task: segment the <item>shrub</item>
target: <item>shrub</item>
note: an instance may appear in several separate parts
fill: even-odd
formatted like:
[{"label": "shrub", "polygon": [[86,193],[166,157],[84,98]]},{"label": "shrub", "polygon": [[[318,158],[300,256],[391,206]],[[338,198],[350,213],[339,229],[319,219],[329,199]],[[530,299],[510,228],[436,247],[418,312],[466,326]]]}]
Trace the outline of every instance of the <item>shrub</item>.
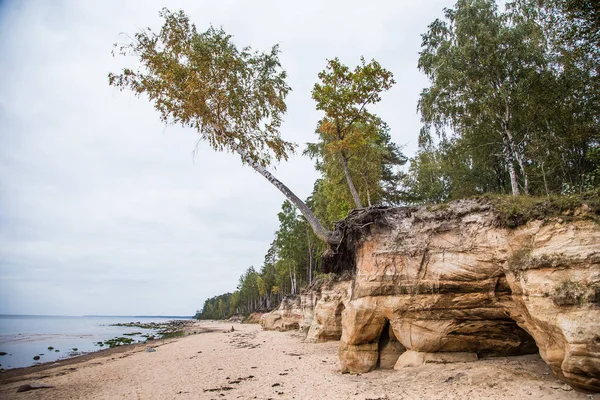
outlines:
[{"label": "shrub", "polygon": [[532,259],[531,254],[532,250],[527,244],[521,248],[513,253],[507,261],[507,269],[517,275],[521,271],[525,270],[531,261]]},{"label": "shrub", "polygon": [[584,301],[586,296],[586,288],[579,283],[568,280],[563,282],[554,289],[553,300],[556,305],[563,306],[581,305]]}]

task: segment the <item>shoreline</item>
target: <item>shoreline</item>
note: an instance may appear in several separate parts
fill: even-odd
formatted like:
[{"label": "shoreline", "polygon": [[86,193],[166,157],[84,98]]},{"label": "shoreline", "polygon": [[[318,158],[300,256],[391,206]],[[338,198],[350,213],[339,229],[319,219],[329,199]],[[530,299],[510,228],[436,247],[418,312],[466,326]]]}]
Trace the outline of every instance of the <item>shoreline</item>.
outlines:
[{"label": "shoreline", "polygon": [[[42,325],[49,333],[42,333],[42,329],[30,328],[29,326],[9,325],[0,336],[0,371],[7,371],[56,363],[75,358],[123,346],[137,344],[151,345],[158,340],[176,337],[194,333],[194,329],[187,329],[195,324],[195,320],[191,319],[179,320],[156,320],[132,322],[128,316],[126,322],[113,319],[104,319],[90,318],[91,323],[81,320],[86,317],[71,317],[77,322],[71,325],[67,324],[67,328],[59,327],[55,324],[50,326],[44,325],[49,318],[41,317]],[[61,321],[65,317],[55,317]]]},{"label": "shoreline", "polygon": [[[66,360],[58,364],[35,366],[0,373],[0,398],[41,399],[83,398],[88,399],[135,398],[170,399],[342,399],[379,400],[428,398],[443,399],[501,399],[526,398],[600,400],[600,394],[590,395],[575,391],[552,376],[548,367],[538,355],[495,358],[466,363],[444,364],[427,364],[421,367],[398,370],[377,370],[364,374],[341,374],[337,351],[339,342],[305,343],[304,338],[298,331],[279,332],[263,331],[259,325],[216,321],[202,321],[194,324],[193,328],[204,333],[157,341],[154,345],[156,352],[145,352],[148,345],[136,344],[102,351]],[[16,394],[20,385],[37,384],[51,385],[55,387]]]},{"label": "shoreline", "polygon": [[100,358],[109,357],[130,351],[133,352],[145,351],[148,347],[160,347],[173,341],[188,336],[201,334],[215,331],[215,329],[199,327],[190,323],[191,327],[184,327],[182,336],[161,338],[144,343],[137,343],[125,344],[110,348],[99,348],[98,350],[54,361],[48,361],[25,367],[21,367],[6,369],[0,369],[0,385],[2,385],[20,380],[21,377],[39,373],[54,368],[60,368],[85,363]]}]

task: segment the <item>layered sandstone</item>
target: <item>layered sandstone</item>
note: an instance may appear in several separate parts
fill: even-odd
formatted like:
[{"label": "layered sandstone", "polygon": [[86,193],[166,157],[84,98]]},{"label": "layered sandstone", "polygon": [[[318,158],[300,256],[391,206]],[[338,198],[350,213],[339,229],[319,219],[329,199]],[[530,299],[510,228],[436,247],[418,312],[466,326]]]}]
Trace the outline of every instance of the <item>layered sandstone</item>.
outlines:
[{"label": "layered sandstone", "polygon": [[341,315],[345,305],[349,300],[352,281],[346,280],[344,281],[330,281],[312,286],[297,296],[290,296],[284,299],[278,308],[260,316],[260,323],[264,330],[272,330],[283,331],[299,329],[306,334],[306,341],[314,343],[340,339],[342,334],[342,324]]},{"label": "layered sandstone", "polygon": [[291,297],[284,298],[279,307],[272,311],[261,316],[259,321],[263,329],[268,330],[285,331],[299,329],[301,323],[303,319],[303,313],[301,305],[301,300],[299,296],[289,296]]},{"label": "layered sandstone", "polygon": [[[482,357],[539,352],[556,376],[580,390],[600,392],[600,225],[583,217],[567,222],[559,218],[530,221],[515,229],[504,228],[499,222],[497,211],[487,201],[459,201],[437,209],[413,207],[358,211],[353,222],[361,228],[359,235],[348,235],[354,259],[355,278],[350,299],[343,301],[342,332],[339,353],[343,372],[367,372],[379,366],[383,368],[416,366],[428,362],[470,361]],[[313,319],[325,321],[335,314],[330,306],[318,311],[316,304]]]},{"label": "layered sandstone", "polygon": [[323,342],[331,340],[340,340],[342,333],[342,313],[350,297],[350,293],[352,282],[348,280],[344,281],[326,283],[317,289],[309,290],[302,298],[311,298],[302,304],[306,304],[303,324],[308,327],[306,339],[307,342]]},{"label": "layered sandstone", "polygon": [[260,318],[265,314],[262,312],[253,312],[255,313],[251,313],[243,322],[246,323],[255,324],[259,324],[260,322]]}]

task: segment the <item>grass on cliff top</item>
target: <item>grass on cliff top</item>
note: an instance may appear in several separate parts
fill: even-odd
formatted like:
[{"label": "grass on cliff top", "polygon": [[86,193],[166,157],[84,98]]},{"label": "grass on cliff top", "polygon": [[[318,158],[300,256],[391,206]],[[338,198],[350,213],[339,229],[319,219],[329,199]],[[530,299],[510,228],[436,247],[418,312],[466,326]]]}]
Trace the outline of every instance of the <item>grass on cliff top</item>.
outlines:
[{"label": "grass on cliff top", "polygon": [[317,291],[321,290],[323,288],[331,288],[332,285],[337,282],[353,279],[353,274],[351,270],[347,270],[340,273],[336,273],[332,272],[328,273],[320,273],[316,275],[312,282],[306,289]]},{"label": "grass on cliff top", "polygon": [[515,228],[534,220],[546,220],[551,218],[560,217],[567,221],[578,220],[592,220],[596,222],[600,222],[600,189],[572,195],[557,195],[546,197],[527,196],[495,195],[488,194],[480,197],[490,202],[498,213],[499,221],[502,226],[509,228]]}]

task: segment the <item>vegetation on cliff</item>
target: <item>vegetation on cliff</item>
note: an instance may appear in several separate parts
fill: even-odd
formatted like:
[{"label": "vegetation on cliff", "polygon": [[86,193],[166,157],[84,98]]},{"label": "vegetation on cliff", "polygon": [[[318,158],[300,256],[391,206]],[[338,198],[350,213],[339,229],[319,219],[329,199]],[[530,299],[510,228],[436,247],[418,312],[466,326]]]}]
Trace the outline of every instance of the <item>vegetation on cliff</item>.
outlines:
[{"label": "vegetation on cliff", "polygon": [[545,197],[535,196],[513,196],[485,195],[480,197],[491,203],[494,207],[498,214],[499,223],[503,226],[509,228],[515,228],[533,220],[547,220],[553,218],[559,218],[566,221],[578,219],[588,219],[596,221],[600,221],[600,188],[581,193],[577,193],[568,195],[554,195]]}]

